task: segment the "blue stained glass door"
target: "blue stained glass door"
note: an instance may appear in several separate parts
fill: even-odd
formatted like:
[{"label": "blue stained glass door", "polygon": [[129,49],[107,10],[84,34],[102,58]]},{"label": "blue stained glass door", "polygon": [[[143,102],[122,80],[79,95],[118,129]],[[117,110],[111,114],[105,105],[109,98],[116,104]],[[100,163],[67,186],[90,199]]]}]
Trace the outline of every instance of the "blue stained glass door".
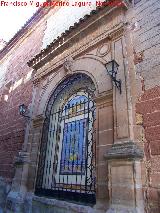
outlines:
[{"label": "blue stained glass door", "polygon": [[[69,80],[58,87],[54,94],[55,101],[52,107],[48,103],[48,108],[52,110],[46,115],[48,116],[45,122],[44,129],[45,130],[43,135],[41,147],[41,153],[39,162],[36,186],[36,194],[52,196],[56,198],[73,200],[82,202],[95,203],[95,186],[96,182],[95,175],[95,161],[96,163],[95,155],[96,153],[94,120],[95,122],[95,104],[92,97],[94,90],[94,86],[92,81],[84,75],[77,75]],[[77,91],[74,93],[73,87]],[[88,88],[93,88],[93,90],[88,90]],[[70,80],[73,78],[73,81]]]},{"label": "blue stained glass door", "polygon": [[71,174],[69,175],[77,174],[81,174],[81,175],[85,173],[85,153],[86,133],[87,119],[79,119],[81,120],[76,120],[71,122],[65,123],[64,128],[62,147],[60,174]]}]

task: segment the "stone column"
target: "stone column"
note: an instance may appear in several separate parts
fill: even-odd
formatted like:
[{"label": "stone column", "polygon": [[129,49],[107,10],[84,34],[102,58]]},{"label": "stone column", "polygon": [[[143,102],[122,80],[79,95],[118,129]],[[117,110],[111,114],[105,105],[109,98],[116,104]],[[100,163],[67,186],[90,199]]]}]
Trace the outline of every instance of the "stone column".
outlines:
[{"label": "stone column", "polygon": [[28,169],[30,161],[30,157],[29,153],[23,151],[18,153],[20,154],[15,158],[15,163],[14,161],[15,167],[15,175],[12,184],[11,190],[8,195],[7,197],[6,206],[6,212],[9,213],[24,213],[24,199],[26,194],[27,188],[26,186],[28,174]]},{"label": "stone column", "polygon": [[108,162],[108,174],[109,178],[108,182],[109,190],[110,203],[110,207],[107,213],[143,213],[144,211],[142,195],[141,176],[141,172],[140,161],[143,157],[143,153],[142,152],[136,145],[136,144],[131,141],[127,142],[129,143],[115,144],[114,144],[110,150],[105,154],[105,157]]},{"label": "stone column", "polygon": [[101,213],[105,212],[108,206],[109,195],[108,186],[108,179],[107,181],[108,171],[106,170],[107,164],[106,160],[104,157],[105,152],[110,149],[113,143],[113,115],[112,96],[112,92],[108,92],[105,96],[100,96],[95,99],[96,105],[96,127],[95,125],[96,131],[96,204],[94,208],[99,212]]},{"label": "stone column", "polygon": [[27,131],[27,141],[24,147],[25,147],[25,151],[21,151],[15,159],[14,166],[15,164],[15,175],[12,184],[11,190],[8,195],[6,205],[6,213],[24,213],[25,211],[25,207],[30,209],[30,206],[27,206],[26,201],[27,203],[26,197],[29,193],[34,191],[34,186],[36,173],[37,159],[38,152],[41,135],[44,119],[43,115],[37,115],[30,123],[30,131]]},{"label": "stone column", "polygon": [[112,42],[113,57],[119,65],[117,79],[121,79],[122,83],[122,93],[120,94],[118,90],[114,86],[113,91],[113,99],[114,121],[114,143],[110,149],[106,152],[105,157],[107,161],[108,165],[108,182],[110,206],[107,213],[123,213],[127,212],[142,213],[144,212],[142,191],[141,180],[141,162],[140,162],[143,157],[143,153],[136,143],[135,136],[134,128],[135,124],[135,114],[134,105],[135,87],[134,83],[135,77],[134,72],[133,55],[132,44],[129,33],[124,30],[124,34]]},{"label": "stone column", "polygon": [[38,164],[40,152],[41,139],[42,135],[43,126],[45,118],[44,115],[40,114],[33,118],[32,123],[33,123],[32,128],[32,133],[30,137],[31,137],[29,144],[30,148],[30,161],[31,161],[29,166],[28,177],[28,181],[27,183],[28,187],[28,191],[33,192],[34,192],[35,188],[36,175],[38,167]]}]

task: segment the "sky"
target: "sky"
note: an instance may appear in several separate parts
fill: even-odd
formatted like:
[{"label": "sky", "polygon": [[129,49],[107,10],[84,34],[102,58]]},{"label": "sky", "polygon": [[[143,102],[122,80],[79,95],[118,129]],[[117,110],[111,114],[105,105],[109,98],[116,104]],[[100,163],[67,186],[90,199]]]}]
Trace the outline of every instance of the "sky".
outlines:
[{"label": "sky", "polygon": [[[36,8],[35,0],[32,1],[34,1],[33,5],[30,4],[31,0],[13,0],[3,0],[7,2],[8,1],[8,6],[6,6],[2,5],[2,1],[0,1],[0,39],[2,39],[8,42],[16,33],[25,23],[36,11],[38,8],[37,6]],[[27,2],[27,6],[14,6],[13,4],[14,2],[18,1],[21,3],[23,2]],[[46,0],[37,0],[40,2],[44,2]]]},{"label": "sky", "polygon": [[[38,6],[37,3],[45,2],[47,0],[0,0],[0,39],[2,39],[7,42],[16,34],[18,30],[22,28],[22,27],[31,16],[38,10]],[[20,6],[16,4],[17,2],[21,5]],[[26,3],[28,5],[23,5]],[[85,1],[89,1],[87,0],[82,0]],[[75,1],[77,2],[81,1],[79,0],[80,1]],[[79,7],[77,10],[80,9]],[[95,2],[95,0],[94,1],[91,2]],[[99,0],[102,1],[104,0]],[[72,0],[74,1],[76,0]]]}]

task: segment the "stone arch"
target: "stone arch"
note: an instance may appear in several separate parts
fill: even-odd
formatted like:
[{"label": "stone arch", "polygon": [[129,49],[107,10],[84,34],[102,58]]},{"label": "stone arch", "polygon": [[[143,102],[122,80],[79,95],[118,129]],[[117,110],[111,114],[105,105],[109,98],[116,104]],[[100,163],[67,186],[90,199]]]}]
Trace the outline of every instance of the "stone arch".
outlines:
[{"label": "stone arch", "polygon": [[[71,186],[70,191],[65,192],[65,188],[62,187],[63,194],[60,195],[70,193],[74,194],[74,199],[80,199],[86,202],[85,199],[89,202],[95,203],[95,190],[96,192],[95,183],[95,153],[96,148],[94,128],[95,114],[95,106],[94,97],[95,86],[91,78],[85,74],[79,73],[74,73],[59,84],[53,92],[48,102],[45,114],[45,119],[43,124],[43,128],[40,149],[39,161],[38,165],[36,185],[35,191],[36,195],[42,195],[43,191],[47,195],[49,189],[52,196],[57,196],[57,185],[62,184],[59,179],[63,176],[63,185],[72,185],[72,180],[73,180],[76,187],[82,187],[83,195],[84,198],[82,198],[82,192],[76,191]],[[72,165],[72,173],[68,175],[69,174],[61,174],[61,163],[63,141],[67,140],[67,144],[69,143],[73,145],[72,139],[74,140],[74,144],[78,144],[77,147],[81,147],[81,149],[77,148],[77,156],[81,156],[80,160],[83,165],[79,164],[79,176],[76,172],[77,165],[76,164],[79,161],[72,160],[71,167]],[[73,101],[76,96],[81,99],[79,103],[79,111],[78,109],[77,102],[74,104],[69,106],[67,110],[68,114],[66,116],[66,108],[64,114],[64,107],[68,100]],[[52,136],[54,138],[50,139],[50,131],[53,131]],[[75,161],[75,170],[73,175],[73,164]],[[50,165],[57,165],[53,168],[48,166],[49,164],[50,161]],[[70,168],[66,169],[66,165],[64,162],[65,167],[64,171],[66,170],[69,172]],[[65,150],[65,156],[66,156],[70,156],[70,150],[68,155],[67,155]],[[72,179],[68,178],[69,175],[72,175]],[[83,103],[82,97],[86,97]],[[67,134],[71,134],[69,136],[70,139],[65,139],[68,138]],[[77,116],[77,120],[72,120]],[[76,113],[73,113],[73,107],[74,109]],[[70,128],[70,131],[64,130]],[[57,166],[59,170],[57,174]],[[71,115],[69,114],[71,109]],[[71,128],[73,124],[74,128]],[[77,133],[72,133],[75,131]],[[84,138],[81,136],[84,135]],[[75,135],[79,134],[79,136]],[[70,149],[70,145],[68,149]]]},{"label": "stone arch", "polygon": [[[86,55],[84,56],[79,58],[73,61],[72,72],[72,74],[80,73],[84,73],[85,74],[91,78],[94,84],[96,89],[95,94],[96,97],[101,96],[101,95],[106,93],[111,90],[112,90],[112,84],[110,78],[107,73],[106,70],[105,65],[105,61],[99,57],[95,57],[91,55]],[[41,114],[45,115],[45,109],[46,111],[47,104],[53,92],[59,84],[65,80],[68,76],[66,75],[63,67],[61,67],[57,73],[57,74],[53,76],[48,83],[48,85],[43,94],[40,101],[39,102],[39,106],[37,110],[36,108],[36,115]]]},{"label": "stone arch", "polygon": [[[75,85],[73,85],[74,81],[79,80],[81,80],[82,77],[82,81],[86,79],[88,84],[89,82],[91,87],[92,85],[92,88],[90,88],[88,87],[88,91],[90,91],[90,93],[94,93],[94,92],[96,89],[94,83],[91,78],[87,75],[83,73],[74,73],[73,75],[69,76],[59,83],[59,84],[52,93],[52,95],[51,95],[47,104],[47,106],[45,112],[45,114],[46,118],[49,114],[52,107],[54,103],[54,102],[58,96],[62,91],[63,90],[69,86],[71,87]],[[83,87],[87,87],[88,85],[85,85],[85,81]],[[79,89],[78,87],[77,90]],[[82,88],[82,85],[81,86]],[[74,91],[73,92],[74,94]]]},{"label": "stone arch", "polygon": [[[78,58],[73,61],[72,71],[72,75],[67,75],[63,67],[60,68],[57,73],[53,72],[48,78],[47,84],[45,84],[40,92],[43,93],[39,99],[39,103],[35,107],[35,113],[33,113],[33,122],[38,124],[33,128],[37,128],[37,131],[39,131],[39,136],[34,138],[34,143],[37,143],[37,153],[39,153],[40,143],[42,135],[42,128],[46,118],[45,113],[47,106],[52,95],[58,86],[70,76],[75,75],[80,73],[88,76],[95,85],[95,91],[96,113],[96,120],[97,118],[96,125],[97,130],[96,133],[96,148],[97,156],[99,156],[96,161],[102,162],[102,165],[98,165],[96,169],[96,174],[98,179],[96,192],[96,201],[105,200],[107,199],[108,195],[106,179],[107,173],[105,162],[103,158],[103,154],[106,149],[104,147],[110,146],[113,142],[113,118],[112,95],[112,84],[109,76],[106,71],[105,65],[105,61],[99,57],[91,55],[85,55],[85,56]],[[35,188],[35,182],[37,171],[37,166],[35,170],[34,183]],[[38,165],[39,154],[37,154],[37,159],[34,163]],[[105,187],[100,185],[102,181]],[[42,119],[42,123],[38,121]],[[108,137],[107,142],[105,141]],[[108,117],[108,119],[105,118]]]}]

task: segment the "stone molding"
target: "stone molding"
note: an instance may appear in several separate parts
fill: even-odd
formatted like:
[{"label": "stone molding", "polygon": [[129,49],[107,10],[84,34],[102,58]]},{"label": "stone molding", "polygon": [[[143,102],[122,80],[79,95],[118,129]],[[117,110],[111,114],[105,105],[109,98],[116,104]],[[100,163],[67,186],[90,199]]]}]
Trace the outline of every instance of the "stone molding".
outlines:
[{"label": "stone molding", "polygon": [[[43,60],[33,66],[34,70],[33,81],[37,82],[36,81],[36,79],[40,79],[45,76],[49,74],[51,72],[56,72],[59,67],[63,66],[65,60],[69,57],[75,58],[76,56],[81,54],[85,51],[91,47],[92,47],[97,44],[101,41],[108,38],[110,40],[114,40],[122,36],[125,29],[126,23],[120,22],[120,23],[116,25],[110,29],[106,30],[104,29],[99,35],[95,36],[95,38],[91,40],[86,39],[84,42],[78,42],[71,47],[69,49],[68,44],[73,42],[69,39],[67,40],[64,45],[59,46],[55,51],[51,51],[50,54],[53,56],[51,57],[50,55],[50,58],[43,61]],[[73,39],[77,39],[78,41],[78,37]],[[68,50],[66,53],[65,50],[68,49]]]},{"label": "stone molding", "polygon": [[72,57],[68,57],[70,58],[65,59],[63,66],[64,70],[65,70],[65,74],[68,75],[74,74],[73,73],[73,67],[72,69],[73,65],[73,61],[74,62]]},{"label": "stone molding", "polygon": [[108,150],[106,154],[104,156],[107,160],[114,159],[142,159],[143,157],[143,152],[134,142],[130,141],[129,142],[121,143],[119,143],[112,145],[112,148]]},{"label": "stone molding", "polygon": [[[83,30],[84,29],[86,29],[91,26],[98,21],[103,17],[107,16],[114,12],[114,11],[118,9],[118,6],[115,6],[111,8],[109,7],[105,7],[97,7],[96,10],[92,10],[90,14],[91,15],[87,15],[80,19],[79,18],[79,22],[77,22],[73,25],[75,26],[70,26],[69,30],[67,30],[58,37],[56,38],[58,39],[54,39],[52,43],[49,45],[33,58],[28,62],[29,67],[33,67],[40,62],[40,65],[43,59],[50,57],[49,55],[55,51],[53,50],[57,50],[58,47],[64,45],[62,44],[66,43],[66,38],[70,37],[72,38],[80,34]],[[131,4],[130,5],[130,0],[122,0],[122,5],[123,10],[128,9]],[[75,33],[75,32],[75,27],[77,31],[77,33]],[[84,21],[86,25],[85,27],[84,25]],[[83,25],[81,28],[81,24],[83,23]],[[101,9],[103,9],[102,13],[101,10]],[[89,17],[89,21],[88,19]]]},{"label": "stone molding", "polygon": [[[63,42],[52,44],[48,46],[46,50],[44,50],[36,56],[36,59],[33,59],[27,64],[34,69],[33,81],[54,71],[55,72],[59,67],[63,65],[64,61],[69,57],[73,57],[74,58],[81,54],[89,48],[97,44],[101,41],[105,39],[114,40],[122,36],[125,29],[126,24],[124,16],[124,9],[113,8],[108,11],[106,8],[104,10],[94,16],[90,21],[83,24],[85,26],[76,29],[64,38],[61,39]],[[109,14],[113,14],[114,10],[116,14],[116,18],[109,24],[110,20],[103,26],[99,25],[100,21],[104,24],[105,18],[109,17]]]},{"label": "stone molding", "polygon": [[144,51],[142,51],[138,53],[135,52],[135,49],[133,53],[134,53],[134,64],[136,65],[142,62],[143,62],[144,58]]}]

